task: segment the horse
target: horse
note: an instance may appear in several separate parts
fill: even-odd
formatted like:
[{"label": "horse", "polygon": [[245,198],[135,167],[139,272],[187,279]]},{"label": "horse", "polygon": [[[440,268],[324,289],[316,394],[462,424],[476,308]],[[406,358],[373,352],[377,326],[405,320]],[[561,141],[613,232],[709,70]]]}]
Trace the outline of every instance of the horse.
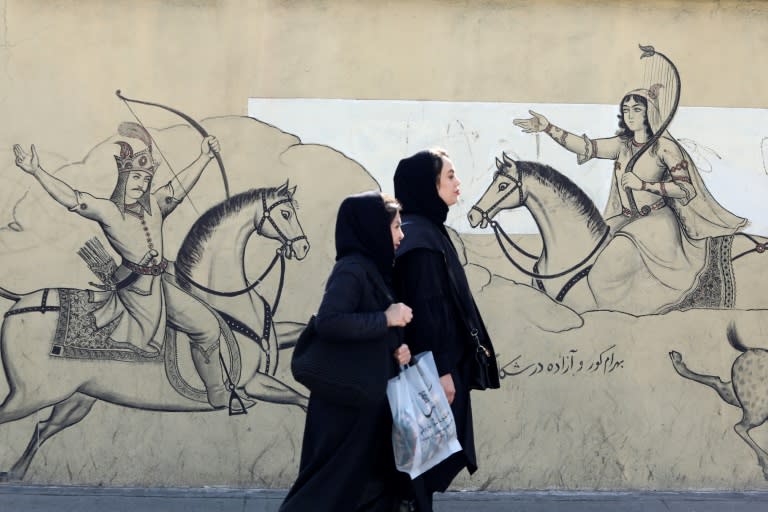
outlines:
[{"label": "horse", "polygon": [[[273,378],[279,366],[279,350],[292,347],[303,328],[303,324],[273,321],[280,301],[285,275],[285,259],[303,259],[309,251],[309,244],[296,216],[293,196],[296,188],[289,189],[287,183],[269,196],[258,189],[240,194],[210,210],[194,224],[182,241],[174,267],[181,287],[198,296],[221,313],[232,329],[256,342],[262,348],[248,391],[250,396],[271,402],[277,394],[292,393]],[[246,276],[245,253],[248,240],[254,232],[267,238],[276,240],[281,243],[268,267],[260,277],[252,281]],[[280,262],[279,282],[275,298],[271,303],[255,290],[263,282],[278,261]],[[285,223],[296,223],[292,231],[284,232],[276,218]],[[217,267],[229,268],[229,272],[210,272]],[[254,214],[250,207],[258,208],[260,201],[261,209]],[[246,221],[250,217],[259,219],[253,223]],[[254,324],[262,329],[253,329]]]},{"label": "horse", "polygon": [[[590,198],[575,183],[553,168],[540,163],[515,161],[505,154],[495,159],[496,167],[492,182],[480,198],[470,209],[468,219],[471,226],[484,228],[490,225],[505,256],[519,270],[531,278],[531,284],[557,301],[579,312],[602,309],[616,309],[600,294],[608,277],[615,283],[617,272],[628,280],[640,274],[646,268],[639,254],[616,261],[611,258],[600,258],[612,240],[616,238]],[[660,300],[654,313],[662,313],[674,309],[688,309],[695,307],[747,309],[765,307],[768,302],[761,291],[768,285],[768,280],[762,270],[765,260],[747,256],[764,253],[768,247],[768,238],[738,233],[730,237],[721,237],[713,247],[722,248],[723,267],[728,267],[727,293],[719,303],[703,291],[693,289],[677,303],[671,305]],[[502,210],[526,207],[535,221],[541,235],[542,249],[539,255],[531,254],[516,245],[493,218]],[[518,263],[509,252],[505,244],[511,245],[534,262],[531,271]],[[653,294],[655,283],[644,283],[643,293]],[[622,311],[631,314],[650,314],[645,311]],[[738,287],[739,282],[750,285]]]},{"label": "horse", "polygon": [[735,431],[756,454],[758,463],[762,470],[764,478],[768,481],[768,452],[757,444],[749,434],[750,430],[763,424],[768,418],[768,404],[765,399],[763,386],[768,382],[768,350],[746,347],[739,338],[735,326],[732,322],[727,329],[727,339],[732,347],[742,353],[734,360],[731,370],[731,381],[727,382],[716,376],[704,375],[691,371],[683,361],[682,355],[676,351],[670,351],[669,355],[676,372],[683,377],[710,387],[727,403],[742,410],[742,420],[733,427]]},{"label": "horse", "polygon": [[[55,289],[40,290],[22,295],[0,288],[0,296],[16,302],[7,312],[0,331],[0,352],[10,391],[0,407],[0,424],[19,420],[53,405],[49,418],[37,423],[31,439],[24,452],[7,473],[0,473],[0,480],[22,480],[39,447],[58,432],[81,421],[98,400],[136,409],[172,412],[215,412],[206,401],[204,392],[198,391],[196,399],[180,394],[170,383],[163,364],[135,363],[113,360],[99,361],[51,357],[51,346],[55,336],[59,314],[56,306],[60,292]],[[198,219],[192,227],[178,255],[180,273],[169,264],[169,272],[177,272],[179,283],[192,280],[203,287],[234,285],[232,268],[243,268],[242,259],[236,267],[229,266],[244,254],[245,246],[253,232],[281,243],[280,255],[303,260],[309,250],[309,244],[297,218],[292,189],[286,184],[280,187],[256,189],[241,193],[215,206]],[[271,402],[294,405],[306,410],[307,397],[261,371],[265,350],[263,345],[247,342],[233,349],[243,357],[235,361],[230,346],[230,371],[233,362],[242,362],[242,375],[253,376],[258,382],[255,398]],[[246,286],[244,275],[239,273],[239,287],[251,292],[253,286]],[[218,262],[228,253],[234,258],[225,265]],[[223,334],[233,336],[221,320]],[[11,313],[28,307],[26,314]]]}]

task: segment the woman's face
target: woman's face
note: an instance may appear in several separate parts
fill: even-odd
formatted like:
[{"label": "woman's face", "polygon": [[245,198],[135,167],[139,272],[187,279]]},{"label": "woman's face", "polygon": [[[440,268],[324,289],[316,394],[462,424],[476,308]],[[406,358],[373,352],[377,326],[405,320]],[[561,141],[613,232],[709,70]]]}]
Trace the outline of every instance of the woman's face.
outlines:
[{"label": "woman's face", "polygon": [[646,110],[646,106],[630,97],[622,106],[622,113],[624,122],[628,128],[634,132],[645,132]]},{"label": "woman's face", "polygon": [[399,248],[401,240],[404,238],[404,234],[402,230],[402,226],[401,217],[399,213],[397,213],[391,224],[391,233],[393,244],[395,251]]},{"label": "woman's face", "polygon": [[460,193],[460,188],[461,182],[456,175],[453,164],[449,158],[444,156],[442,158],[443,164],[437,186],[439,196],[445,203],[449,207],[457,203]]}]

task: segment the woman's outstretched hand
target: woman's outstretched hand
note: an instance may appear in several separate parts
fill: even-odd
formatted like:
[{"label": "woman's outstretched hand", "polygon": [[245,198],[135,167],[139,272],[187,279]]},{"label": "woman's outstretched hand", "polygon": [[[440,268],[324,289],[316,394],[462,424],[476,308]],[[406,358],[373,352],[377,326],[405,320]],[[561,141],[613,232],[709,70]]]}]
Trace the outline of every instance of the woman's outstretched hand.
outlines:
[{"label": "woman's outstretched hand", "polygon": [[526,119],[514,119],[513,124],[521,128],[524,133],[535,133],[543,131],[549,126],[549,122],[546,117],[531,110],[528,111],[533,117]]}]

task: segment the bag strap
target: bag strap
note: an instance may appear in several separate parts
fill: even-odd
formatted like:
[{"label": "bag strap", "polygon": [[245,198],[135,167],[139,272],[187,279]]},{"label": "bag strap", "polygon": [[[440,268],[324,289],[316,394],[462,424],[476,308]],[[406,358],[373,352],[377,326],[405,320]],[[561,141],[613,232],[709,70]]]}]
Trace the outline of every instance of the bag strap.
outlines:
[{"label": "bag strap", "polygon": [[375,286],[384,296],[390,303],[390,304],[395,302],[393,297],[391,293],[384,283],[378,272],[374,272],[367,268],[365,269],[366,273]]},{"label": "bag strap", "polygon": [[476,349],[485,353],[486,357],[490,357],[490,352],[485,346],[480,343],[478,328],[474,326],[463,304],[458,295],[458,285],[454,274],[444,253],[443,256],[446,270],[450,281],[451,295],[452,299],[459,311],[463,321],[469,332],[476,344]]},{"label": "bag strap", "polygon": [[[391,293],[384,283],[379,273],[372,270],[366,267],[364,267],[369,279],[373,282],[374,286],[381,292],[390,304],[395,303],[395,300]],[[395,327],[396,332],[398,339],[398,344],[404,343],[405,335],[403,327]]]}]

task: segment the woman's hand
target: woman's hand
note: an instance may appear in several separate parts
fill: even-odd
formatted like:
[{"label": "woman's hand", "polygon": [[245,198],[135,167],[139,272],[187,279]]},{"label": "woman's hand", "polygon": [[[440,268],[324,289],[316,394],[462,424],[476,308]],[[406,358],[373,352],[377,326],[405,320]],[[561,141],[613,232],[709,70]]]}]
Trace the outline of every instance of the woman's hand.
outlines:
[{"label": "woman's hand", "polygon": [[409,347],[405,344],[401,344],[394,352],[393,356],[400,366],[404,365],[409,363],[411,359],[411,355]]},{"label": "woman's hand", "polygon": [[629,173],[624,173],[621,178],[621,185],[622,189],[628,188],[632,190],[642,190],[643,181],[633,172]]},{"label": "woman's hand", "polygon": [[386,309],[385,314],[388,327],[402,327],[406,325],[411,321],[413,316],[411,308],[402,303],[393,303]]},{"label": "woman's hand", "polygon": [[546,117],[531,110],[528,111],[533,117],[529,119],[514,119],[513,124],[521,128],[524,133],[535,133],[543,131],[549,126],[549,122]]},{"label": "woman's hand", "polygon": [[34,143],[31,147],[31,154],[27,154],[19,144],[14,144],[13,149],[15,156],[15,162],[18,167],[28,174],[34,175],[40,167],[39,163],[39,159]]},{"label": "woman's hand", "polygon": [[455,396],[456,391],[455,390],[454,383],[452,377],[450,373],[440,376],[440,381],[443,388],[448,401],[449,405],[453,403]]}]

